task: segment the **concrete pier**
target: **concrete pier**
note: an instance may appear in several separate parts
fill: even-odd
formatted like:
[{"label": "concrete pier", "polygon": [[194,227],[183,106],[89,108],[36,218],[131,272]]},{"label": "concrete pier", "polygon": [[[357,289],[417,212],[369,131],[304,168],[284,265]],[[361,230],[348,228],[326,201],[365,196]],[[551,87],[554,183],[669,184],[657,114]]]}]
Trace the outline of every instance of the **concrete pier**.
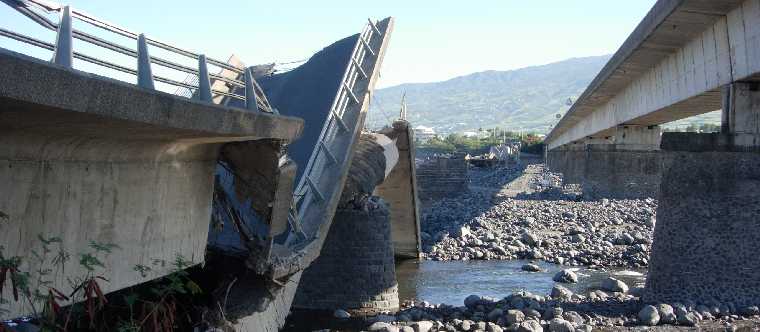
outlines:
[{"label": "concrete pier", "polygon": [[385,311],[397,311],[399,307],[398,286],[396,281],[393,244],[391,237],[391,227],[388,206],[380,199],[377,205],[368,210],[358,209],[342,209],[338,210],[320,256],[303,274],[294,303],[295,308],[328,310],[341,309],[347,310],[354,315],[373,315]]},{"label": "concrete pier", "polygon": [[760,305],[760,257],[756,253],[756,244],[760,242],[760,226],[757,221],[760,214],[760,147],[757,140],[760,129],[760,93],[753,86],[746,84],[734,84],[726,89],[727,95],[724,111],[728,123],[723,126],[728,132],[717,134],[667,133],[663,137],[662,147],[664,151],[662,181],[649,272],[644,300],[648,302],[683,302],[689,300],[704,304],[731,303],[737,306]]},{"label": "concrete pier", "polygon": [[547,164],[552,171],[563,172],[565,183],[581,184],[585,198],[607,198],[628,199],[635,198],[656,197],[659,186],[661,171],[659,148],[661,131],[659,126],[639,126],[627,125],[618,127],[613,136],[593,137],[574,144],[570,144],[548,151],[547,156]]}]

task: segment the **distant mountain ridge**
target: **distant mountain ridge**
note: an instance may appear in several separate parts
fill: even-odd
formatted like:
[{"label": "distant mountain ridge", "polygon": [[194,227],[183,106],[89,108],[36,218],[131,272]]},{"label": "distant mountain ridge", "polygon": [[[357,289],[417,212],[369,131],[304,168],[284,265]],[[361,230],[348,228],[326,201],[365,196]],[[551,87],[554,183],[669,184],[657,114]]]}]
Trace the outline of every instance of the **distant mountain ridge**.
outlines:
[{"label": "distant mountain ridge", "polygon": [[440,82],[404,84],[387,88],[376,90],[370,109],[367,125],[371,128],[381,127],[398,116],[402,94],[406,92],[408,120],[415,126],[420,125],[432,127],[439,133],[461,132],[496,127],[545,133],[557,122],[556,115],[565,113],[568,108],[568,98],[575,100],[580,95],[609,59],[610,55],[576,58],[539,66],[534,66],[508,71],[487,71],[475,73]]}]

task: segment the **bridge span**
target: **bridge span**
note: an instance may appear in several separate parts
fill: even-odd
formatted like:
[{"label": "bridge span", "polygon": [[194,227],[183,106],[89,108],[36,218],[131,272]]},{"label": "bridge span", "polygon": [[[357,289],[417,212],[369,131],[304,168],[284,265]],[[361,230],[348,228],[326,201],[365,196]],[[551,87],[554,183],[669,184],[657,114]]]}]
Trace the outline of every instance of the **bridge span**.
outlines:
[{"label": "bridge span", "polygon": [[[750,244],[760,241],[760,228],[757,223],[760,203],[760,42],[760,2],[752,0],[659,0],[652,9],[547,137],[547,162],[552,169],[564,172],[568,181],[582,183],[588,195],[623,198],[647,196],[660,198],[645,299],[651,303],[694,301],[700,303],[730,302],[738,305],[756,305],[760,290],[760,260]],[[721,109],[721,133],[662,133],[661,125],[673,121]]]},{"label": "bridge span", "polygon": [[[277,331],[283,324],[298,291],[301,305],[329,309],[328,305],[364,312],[398,309],[393,257],[417,257],[420,247],[412,132],[407,122],[398,120],[393,127],[371,135],[364,131],[364,120],[393,26],[393,19],[369,20],[362,31],[324,48],[295,69],[276,73],[273,65],[247,66],[235,55],[223,62],[117,26],[76,9],[41,0],[6,0],[5,4],[57,35],[53,43],[0,27],[0,37],[22,43],[21,52],[34,48],[50,51],[51,61],[0,48],[0,244],[3,257],[17,258],[19,271],[38,271],[46,264],[34,260],[33,249],[40,245],[38,236],[60,238],[62,250],[76,255],[90,251],[94,243],[119,246],[103,261],[104,293],[111,293],[171,274],[172,264],[155,266],[155,261],[172,262],[180,255],[202,269],[205,290],[216,303],[210,311],[222,311],[226,318],[218,324],[240,331]],[[345,258],[345,265],[369,254],[385,263],[364,265],[367,274],[382,268],[389,272],[375,280],[365,274],[362,292],[332,289],[341,300],[325,304],[307,291],[322,282],[318,266],[309,273],[327,240],[334,245],[350,241],[357,231],[374,240]],[[65,289],[66,281],[89,272],[75,262],[63,262],[65,269],[51,277],[50,284],[34,286]],[[74,49],[74,39],[130,58],[129,65]],[[32,312],[25,302],[2,299],[0,311],[5,319]],[[114,34],[135,44],[129,47],[100,36]],[[365,206],[379,200],[377,213],[362,213]],[[76,28],[83,24],[99,31],[98,35]],[[140,274],[135,271],[136,266],[154,266]],[[172,55],[150,56],[153,50]],[[301,274],[311,275],[303,286]],[[347,273],[342,278],[361,278]]]}]

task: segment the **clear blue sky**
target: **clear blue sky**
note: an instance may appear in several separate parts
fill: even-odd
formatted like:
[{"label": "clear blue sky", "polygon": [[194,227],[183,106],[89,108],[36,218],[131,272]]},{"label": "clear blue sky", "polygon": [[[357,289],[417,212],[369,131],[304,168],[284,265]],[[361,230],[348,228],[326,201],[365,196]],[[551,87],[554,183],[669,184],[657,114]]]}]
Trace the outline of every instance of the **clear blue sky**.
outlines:
[{"label": "clear blue sky", "polygon": [[[234,52],[249,64],[303,59],[336,40],[359,31],[368,18],[396,17],[396,26],[381,74],[380,87],[403,83],[437,81],[483,70],[504,70],[548,63],[574,57],[608,54],[616,50],[652,6],[656,0],[492,0],[470,1],[430,0],[336,1],[322,0],[300,1],[211,1],[141,0],[119,1],[93,0],[71,0],[67,3],[103,19],[181,47],[223,59]],[[0,27],[31,32],[41,39],[53,42],[54,35],[35,28],[29,21],[0,3]],[[7,41],[0,37],[0,47],[18,48]]]}]

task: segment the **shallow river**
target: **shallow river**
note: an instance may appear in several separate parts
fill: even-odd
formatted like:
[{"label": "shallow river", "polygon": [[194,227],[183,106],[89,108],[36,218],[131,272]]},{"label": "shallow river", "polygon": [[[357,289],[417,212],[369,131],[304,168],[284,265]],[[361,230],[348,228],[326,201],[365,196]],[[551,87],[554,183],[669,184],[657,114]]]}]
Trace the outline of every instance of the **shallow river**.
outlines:
[{"label": "shallow river", "polygon": [[[415,261],[409,260],[396,265],[396,270],[399,287],[399,296],[401,300],[413,299],[424,300],[434,304],[443,303],[459,306],[463,305],[464,298],[472,294],[502,298],[516,291],[525,290],[541,295],[548,295],[555,283],[552,279],[553,275],[564,267],[554,264],[541,262],[537,263],[546,272],[526,272],[521,270],[521,266],[530,262],[521,260],[505,261]],[[578,284],[564,284],[570,290],[584,294],[591,289],[597,289],[604,278],[611,274],[631,287],[639,285],[643,287],[645,270],[635,270],[613,269],[603,271],[581,268],[574,271],[579,275]]]}]

